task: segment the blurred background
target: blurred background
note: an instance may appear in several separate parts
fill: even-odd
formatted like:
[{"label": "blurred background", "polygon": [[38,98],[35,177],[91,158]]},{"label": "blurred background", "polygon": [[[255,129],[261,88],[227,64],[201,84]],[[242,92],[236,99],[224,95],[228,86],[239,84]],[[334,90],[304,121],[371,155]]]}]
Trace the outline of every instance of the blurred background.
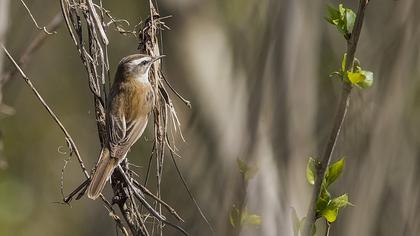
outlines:
[{"label": "blurred background", "polygon": [[[336,29],[324,20],[327,4],[338,5],[337,1],[299,0],[159,0],[158,5],[162,16],[173,15],[164,21],[171,29],[163,33],[164,72],[177,91],[192,102],[191,110],[173,95],[186,142],[178,138],[179,165],[191,188],[218,235],[234,235],[228,216],[233,206],[244,202],[249,212],[261,216],[261,225],[245,225],[241,230],[240,235],[292,235],[291,208],[295,208],[300,218],[306,214],[312,190],[305,178],[306,163],[309,157],[320,157],[328,138],[340,93],[340,81],[328,77],[330,73],[339,69],[346,43]],[[415,0],[374,0],[369,4],[356,56],[365,68],[375,73],[374,85],[366,90],[353,89],[348,115],[332,159],[347,157],[344,175],[331,187],[334,195],[348,193],[354,206],[343,208],[329,235],[390,235],[418,235],[420,231],[420,186],[418,182],[420,166],[420,50],[420,2]],[[62,198],[60,191],[62,169],[68,152],[63,134],[19,76],[2,86],[3,112],[0,117],[0,235],[116,235],[115,225],[100,201],[91,201],[85,197],[69,206],[59,204]],[[95,164],[99,151],[99,146],[91,96],[82,63],[65,27],[62,23],[56,34],[49,36],[27,64],[25,72],[69,130],[89,168]],[[0,39],[16,59],[39,32],[19,1],[0,0]],[[189,198],[168,156],[165,161],[162,191],[163,199],[172,205],[187,221],[182,225],[193,235],[210,235],[209,230]],[[148,16],[148,1],[103,1],[114,17],[127,19],[131,24],[129,29]],[[109,28],[111,73],[115,73],[115,66],[122,57],[136,52],[137,38],[124,36]],[[143,179],[151,149],[153,134],[150,124],[147,132],[127,156]],[[26,1],[40,25],[47,25],[60,10],[59,0]],[[69,194],[84,178],[76,160],[72,158],[64,173],[64,191]],[[245,183],[236,164],[239,158],[257,169],[256,175]],[[0,52],[0,72],[5,73],[13,67]],[[342,2],[356,11],[358,0]],[[165,227],[165,235],[179,235],[174,231]]]}]

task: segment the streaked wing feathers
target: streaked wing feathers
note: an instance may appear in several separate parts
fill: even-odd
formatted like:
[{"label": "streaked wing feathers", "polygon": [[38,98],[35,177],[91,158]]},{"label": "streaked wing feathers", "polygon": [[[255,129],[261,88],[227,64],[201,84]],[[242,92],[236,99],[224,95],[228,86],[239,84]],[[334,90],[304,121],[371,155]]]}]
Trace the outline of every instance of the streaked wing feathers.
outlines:
[{"label": "streaked wing feathers", "polygon": [[111,137],[110,142],[111,156],[115,157],[119,159],[124,158],[126,154],[130,149],[133,144],[138,140],[144,131],[147,125],[148,116],[143,116],[135,120],[121,124],[121,120],[117,121],[110,121],[109,124],[113,127],[109,127],[109,132]]}]

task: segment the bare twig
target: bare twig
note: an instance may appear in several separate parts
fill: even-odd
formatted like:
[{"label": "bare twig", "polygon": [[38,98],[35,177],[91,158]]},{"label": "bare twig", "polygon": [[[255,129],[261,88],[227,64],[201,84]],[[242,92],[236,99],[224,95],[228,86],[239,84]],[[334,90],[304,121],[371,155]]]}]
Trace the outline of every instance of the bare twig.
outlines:
[{"label": "bare twig", "polygon": [[89,178],[89,175],[83,162],[77,147],[75,143],[70,135],[67,130],[61,122],[57,116],[48,105],[34,86],[31,81],[26,75],[13,58],[3,44],[1,44],[1,46],[9,59],[17,69],[18,71],[21,75],[24,80],[34,93],[38,99],[42,104],[59,127],[61,129],[70,145],[71,152],[74,152],[79,161],[80,166],[82,170],[86,177],[87,178]]},{"label": "bare twig", "polygon": [[183,97],[179,92],[175,90],[166,78],[166,76],[162,74],[162,77],[166,83],[169,87],[175,94],[188,108],[192,108],[191,102]]},{"label": "bare twig", "polygon": [[[198,201],[197,201],[192,193],[189,188],[181,172],[175,159],[174,152],[171,148],[170,150],[171,158],[175,168],[188,194],[190,198],[194,203],[202,218],[206,223],[210,230],[212,234],[212,235],[216,235],[214,228],[212,226],[203,211],[199,205]],[[170,138],[166,137],[169,147],[170,146],[169,139]]]},{"label": "bare twig", "polygon": [[129,234],[127,230],[124,226],[124,224],[123,224],[113,208],[112,209],[112,204],[106,200],[106,199],[101,193],[101,198],[105,205],[104,205],[108,211],[110,216],[113,218],[116,223],[118,228],[122,231],[125,236],[129,236]]},{"label": "bare twig", "polygon": [[45,33],[50,35],[52,34],[56,34],[56,32],[54,31],[51,32],[47,30],[48,29],[44,26],[45,27],[40,27],[34,17],[30,10],[26,4],[23,0],[20,0],[22,4],[28,13],[31,18],[37,29],[41,30]]},{"label": "bare twig", "polygon": [[129,198],[133,207],[135,211],[136,221],[138,221],[140,224],[140,229],[142,234],[146,236],[149,236],[149,233],[145,224],[145,219],[144,221],[138,208],[135,200],[133,191],[129,188]]},{"label": "bare twig", "polygon": [[[332,155],[346,115],[349,104],[352,85],[345,81],[343,84],[341,96],[334,122],[327,145],[319,165],[317,166],[317,170],[313,192],[311,202],[308,210],[306,223],[303,231],[303,235],[310,236],[311,234],[311,229],[315,222],[317,217],[316,214],[316,203],[320,195],[322,183],[328,166],[330,162]],[[353,62],[364,18],[364,13],[369,0],[360,0],[356,18],[353,30],[349,39],[347,42],[347,53],[345,70],[347,71],[353,68]]]},{"label": "bare twig", "polygon": [[94,21],[94,23],[101,36],[102,42],[106,45],[110,44],[109,43],[109,41],[107,37],[104,28],[103,30],[103,25],[97,13],[93,4],[92,0],[87,0],[87,3],[89,11]]},{"label": "bare twig", "polygon": [[331,226],[331,222],[330,224],[327,220],[326,223],[325,236],[329,236]]},{"label": "bare twig", "polygon": [[[32,39],[28,45],[23,51],[18,60],[18,65],[24,70],[27,64],[30,60],[33,53],[42,46],[46,39],[48,38],[49,34],[45,34],[44,32],[41,32],[35,36],[36,37]],[[0,87],[2,87],[9,81],[14,78],[14,77],[18,71],[17,67],[12,67],[14,68],[5,73],[5,75],[0,78]],[[50,29],[55,31],[61,24],[63,20],[61,13],[57,13],[52,19],[49,23],[47,27]]]},{"label": "bare twig", "polygon": [[155,210],[145,199],[143,194],[141,193],[140,192],[138,188],[136,188],[127,176],[121,166],[119,164],[118,169],[120,173],[124,178],[125,182],[130,188],[133,192],[135,196],[149,211],[152,215],[160,221],[171,226],[172,227],[178,230],[185,235],[189,235],[184,229],[166,220],[166,218]]},{"label": "bare twig", "polygon": [[[63,202],[67,204],[69,204],[72,200],[75,195],[82,191],[83,193],[85,188],[86,188],[90,181],[90,179],[86,179],[86,180],[71,192],[68,196],[63,198]],[[76,198],[77,199],[79,198],[79,194]]]},{"label": "bare twig", "polygon": [[139,181],[133,180],[135,187],[137,187],[144,193],[151,197],[165,207],[173,216],[179,220],[179,221],[184,222],[184,221],[178,213],[168,204],[156,196],[149,190],[138,182]]},{"label": "bare twig", "polygon": [[[27,47],[23,51],[18,61],[18,65],[24,70],[30,59],[32,55],[45,41],[49,35],[44,33],[45,32],[41,32],[32,40],[31,40]],[[9,81],[14,78],[18,71],[15,66],[11,68],[11,69],[0,76],[0,112],[7,115],[14,115],[14,109],[3,103],[1,95],[3,90],[6,86]],[[61,15],[56,15],[50,22],[47,27],[53,29],[51,30],[56,30],[60,24],[62,20]]]}]

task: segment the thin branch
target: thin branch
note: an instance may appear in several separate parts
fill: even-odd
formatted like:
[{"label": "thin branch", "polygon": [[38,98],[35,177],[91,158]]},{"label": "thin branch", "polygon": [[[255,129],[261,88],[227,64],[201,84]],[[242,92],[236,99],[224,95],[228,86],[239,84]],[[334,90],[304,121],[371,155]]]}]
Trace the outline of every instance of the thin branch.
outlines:
[{"label": "thin branch", "polygon": [[164,77],[164,74],[162,74],[162,78],[163,78],[165,82],[169,87],[175,94],[188,108],[192,108],[191,102],[183,97],[178,91],[174,89],[167,79],[165,75]]},{"label": "thin branch", "polygon": [[110,44],[109,43],[109,41],[107,37],[101,21],[97,13],[93,4],[92,0],[87,0],[87,3],[89,11],[90,12],[97,30],[98,30],[101,36],[102,42],[106,45]]},{"label": "thin branch", "polygon": [[136,188],[137,187],[144,193],[151,197],[162,205],[176,218],[181,222],[185,222],[184,221],[174,209],[168,204],[156,196],[149,190],[145,187],[141,185],[138,181],[134,180],[133,181],[133,182]]},{"label": "thin branch", "polygon": [[[69,0],[60,0],[60,4],[63,16],[64,17],[67,28],[72,39],[74,44],[77,46],[79,46],[75,34],[74,30],[72,26],[73,19],[71,18],[69,13],[70,11],[70,7],[68,1]],[[80,54],[80,51],[79,52]]]},{"label": "thin branch", "polygon": [[139,189],[134,186],[133,184],[127,176],[121,166],[119,164],[118,169],[120,173],[124,178],[125,182],[133,192],[136,198],[148,209],[151,214],[161,222],[162,222],[178,230],[183,234],[188,236],[189,235],[184,229],[179,226],[167,221],[165,217],[157,212],[153,208],[145,199],[143,194],[138,191]]},{"label": "thin branch", "polygon": [[141,234],[145,236],[149,236],[149,232],[148,232],[146,227],[145,225],[145,221],[141,216],[141,214],[139,210],[138,209],[135,199],[133,195],[133,191],[131,189],[127,189],[129,190],[129,194],[128,194],[132,205],[135,211],[136,221],[138,221],[140,224],[140,230]]},{"label": "thin branch", "polygon": [[143,194],[138,191],[135,190],[138,188],[136,188],[127,176],[121,166],[120,164],[118,167],[119,172],[123,177],[128,187],[133,190],[133,192],[138,200],[148,209],[153,216],[161,221],[162,221],[166,220],[164,216],[157,212],[156,211],[145,199]]},{"label": "thin branch", "polygon": [[34,86],[31,81],[26,75],[13,58],[3,44],[1,44],[1,46],[9,59],[17,69],[18,71],[21,75],[24,80],[34,93],[38,99],[42,104],[49,114],[57,124],[64,134],[66,138],[66,139],[70,145],[69,147],[71,152],[75,153],[79,161],[80,166],[86,178],[89,178],[89,175],[83,162],[77,147],[75,143],[70,135],[67,130],[61,122],[57,116],[48,105]]},{"label": "thin branch", "polygon": [[[334,122],[327,145],[319,165],[317,167],[317,172],[310,206],[308,210],[306,223],[303,231],[303,235],[310,236],[312,231],[311,229],[317,219],[316,210],[316,204],[320,195],[322,182],[329,164],[339,135],[342,127],[343,122],[346,116],[349,104],[352,85],[345,81],[343,84],[340,101],[338,105],[338,109],[335,117]],[[359,6],[353,30],[347,43],[346,72],[353,68],[353,62],[364,18],[364,13],[369,0],[360,0]]]},{"label": "thin branch", "polygon": [[[24,70],[32,55],[45,41],[49,35],[44,33],[45,32],[40,32],[35,38],[31,40],[27,47],[24,49],[18,61],[18,65]],[[0,76],[0,94],[9,81],[15,77],[18,71],[14,66],[11,69]],[[11,107],[3,103],[1,96],[0,97],[0,113],[8,115],[13,115],[15,110]],[[53,29],[51,30],[56,30],[60,24],[62,20],[61,14],[57,14],[50,22],[47,27]]]},{"label": "thin branch", "polygon": [[[30,42],[26,48],[23,51],[18,60],[18,65],[24,70],[27,64],[30,60],[33,53],[41,47],[50,34],[46,34],[43,32],[41,32],[35,36]],[[2,87],[9,81],[14,78],[18,71],[17,67],[12,67],[14,68],[5,73],[5,75],[0,78],[0,86]],[[61,13],[57,13],[51,20],[48,25],[49,26],[46,26],[52,30],[57,30],[57,29],[61,24],[63,20]]]},{"label": "thin branch", "polygon": [[[174,152],[172,149],[168,149],[170,150],[171,158],[178,175],[180,178],[182,183],[188,194],[190,198],[193,202],[200,214],[200,215],[205,222],[209,228],[212,234],[212,235],[216,235],[214,228],[212,226],[201,208],[198,202],[190,190],[187,183],[186,182],[175,159]],[[168,146],[170,146],[169,139],[166,135],[166,141],[168,142]]]},{"label": "thin branch", "polygon": [[327,221],[325,221],[326,223],[325,236],[329,236],[331,225],[332,224]]},{"label": "thin branch", "polygon": [[112,205],[102,194],[100,195],[102,200],[105,204],[105,208],[109,211],[109,215],[113,218],[116,223],[118,228],[122,231],[125,236],[129,236],[129,234],[127,230],[124,226],[124,224],[123,224],[113,208],[112,209]]},{"label": "thin branch", "polygon": [[[84,192],[84,191],[87,187],[90,181],[90,179],[86,179],[86,180],[71,192],[68,196],[63,198],[63,202],[67,204],[68,204],[72,201],[74,196],[80,192]],[[76,197],[76,201],[79,198],[80,194]]]},{"label": "thin branch", "polygon": [[40,27],[37,22],[30,10],[26,4],[23,0],[20,0],[22,4],[28,13],[31,18],[37,29],[41,30],[45,33],[49,35],[58,33],[54,31],[51,31],[53,32],[48,31],[46,27],[44,26],[45,27]]}]

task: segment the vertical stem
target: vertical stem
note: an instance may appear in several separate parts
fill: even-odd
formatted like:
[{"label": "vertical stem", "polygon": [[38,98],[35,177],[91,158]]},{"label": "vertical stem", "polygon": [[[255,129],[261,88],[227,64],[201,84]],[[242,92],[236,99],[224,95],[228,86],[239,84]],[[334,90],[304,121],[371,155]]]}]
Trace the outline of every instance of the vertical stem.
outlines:
[{"label": "vertical stem", "polygon": [[[307,220],[303,230],[303,235],[310,236],[312,227],[314,225],[317,218],[316,211],[316,203],[320,195],[322,182],[329,164],[339,135],[342,127],[343,122],[346,116],[351,94],[352,86],[347,80],[347,78],[343,78],[344,80],[342,88],[341,96],[338,108],[328,142],[319,165],[318,165],[312,197],[307,215]],[[369,1],[370,0],[360,0],[357,14],[353,30],[350,37],[347,42],[346,71],[348,71],[353,68],[353,62],[364,18],[364,12]]]},{"label": "vertical stem", "polygon": [[331,156],[337,141],[337,138],[341,130],[342,125],[346,115],[348,106],[349,105],[351,89],[352,89],[351,85],[345,82],[343,85],[341,97],[334,123],[326,149],[324,153],[324,157],[321,162],[317,169],[317,177],[316,177],[312,196],[311,203],[307,216],[308,222],[304,230],[304,235],[310,236],[312,226],[315,222],[317,217],[316,212],[316,203],[321,191],[322,182],[324,178],[325,173],[331,159]]},{"label": "vertical stem", "polygon": [[327,220],[326,222],[325,220],[326,224],[325,236],[329,236],[330,231],[331,223],[330,224]]}]

